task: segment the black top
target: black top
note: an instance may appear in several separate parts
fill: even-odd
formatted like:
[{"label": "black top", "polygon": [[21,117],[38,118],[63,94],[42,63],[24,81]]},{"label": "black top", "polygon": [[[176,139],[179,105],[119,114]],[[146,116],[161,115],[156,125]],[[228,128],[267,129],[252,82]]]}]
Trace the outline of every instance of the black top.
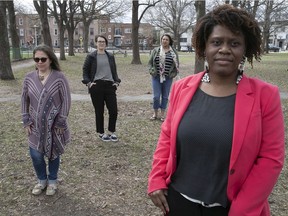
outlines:
[{"label": "black top", "polygon": [[227,186],[229,165],[232,142],[234,117],[235,94],[227,97],[217,97],[211,96],[198,89],[195,94],[191,102],[183,116],[178,128],[177,141],[177,167],[176,171],[173,175],[171,185],[175,190],[191,198],[196,199],[208,204],[219,203],[225,208],[229,205],[227,197]]}]

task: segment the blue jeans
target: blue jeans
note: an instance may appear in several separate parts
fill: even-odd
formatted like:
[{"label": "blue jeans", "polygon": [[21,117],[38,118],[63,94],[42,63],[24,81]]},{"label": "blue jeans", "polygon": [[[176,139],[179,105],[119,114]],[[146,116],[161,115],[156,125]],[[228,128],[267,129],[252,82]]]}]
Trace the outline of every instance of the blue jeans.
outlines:
[{"label": "blue jeans", "polygon": [[41,183],[43,183],[47,181],[47,177],[49,177],[48,178],[48,184],[55,184],[57,180],[57,177],[60,163],[60,159],[59,155],[56,159],[52,160],[49,160],[48,158],[48,169],[49,173],[48,176],[47,176],[46,165],[44,154],[39,152],[36,150],[30,147],[29,146],[30,154],[32,161],[37,177]]},{"label": "blue jeans", "polygon": [[153,98],[153,109],[156,110],[160,109],[165,110],[167,107],[169,96],[170,90],[172,83],[173,79],[172,79],[168,77],[164,77],[167,79],[162,83],[160,83],[160,77],[158,74],[156,77],[152,77]]}]

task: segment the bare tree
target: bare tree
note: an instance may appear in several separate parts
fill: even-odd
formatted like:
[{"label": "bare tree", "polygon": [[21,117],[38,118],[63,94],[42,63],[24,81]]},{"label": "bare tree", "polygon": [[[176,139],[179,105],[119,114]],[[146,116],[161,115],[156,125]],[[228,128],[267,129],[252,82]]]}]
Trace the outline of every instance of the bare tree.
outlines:
[{"label": "bare tree", "polygon": [[[131,64],[142,64],[140,59],[139,46],[138,38],[139,36],[139,27],[142,19],[145,13],[150,7],[154,7],[157,3],[161,2],[163,0],[149,0],[142,3],[139,3],[139,0],[132,0],[132,48],[133,56]],[[142,12],[139,17],[139,7],[140,7],[143,6],[144,8]]]},{"label": "bare tree", "polygon": [[95,20],[102,18],[111,18],[122,15],[125,11],[126,7],[123,0],[102,0],[104,1],[96,0],[88,0],[80,2],[81,20],[83,23],[84,30],[83,41],[84,52],[88,52],[89,39],[89,27],[92,21]]},{"label": "bare tree", "polygon": [[283,24],[287,24],[284,22],[281,23],[282,17],[285,17],[285,13],[287,16],[287,2],[284,0],[279,1],[267,0],[263,0],[263,4],[260,4],[260,9],[258,13],[257,12],[258,17],[257,17],[260,22],[262,25],[263,33],[262,31],[263,40],[262,42],[263,50],[266,50],[267,54],[269,51],[268,46],[269,48],[269,39],[272,35],[273,37],[273,42],[277,41],[276,40],[276,34],[277,28],[281,28]]},{"label": "bare tree", "polygon": [[77,25],[80,21],[80,17],[78,16],[75,17],[77,10],[79,7],[79,2],[70,0],[68,4],[69,4],[67,18],[68,19],[64,22],[66,23],[66,27],[68,34],[68,40],[69,44],[68,55],[70,56],[74,56],[74,32]]},{"label": "bare tree", "polygon": [[[33,1],[34,6],[40,18],[41,26],[42,24],[41,35],[42,35],[44,44],[49,46],[53,49],[52,42],[49,25],[48,16],[48,10],[47,1]],[[36,37],[35,40],[37,40]]]},{"label": "bare tree", "polygon": [[63,1],[57,0],[59,1],[52,1],[52,7],[48,7],[56,22],[59,30],[59,36],[60,54],[60,60],[66,60],[65,54],[64,41],[64,36],[66,27],[67,15],[67,1]]},{"label": "bare tree", "polygon": [[[195,1],[195,5],[194,3],[196,9],[196,13],[197,21],[202,17],[205,15],[206,4],[206,0],[203,1],[199,0],[200,1]],[[204,70],[204,61],[203,59],[199,59],[195,54],[195,68],[194,73],[196,73],[200,72]]]},{"label": "bare tree", "polygon": [[193,6],[194,0],[177,0],[179,1],[171,0],[164,0],[156,7],[149,11],[150,18],[149,22],[158,27],[162,29],[166,32],[169,32],[174,35],[175,44],[178,49],[180,49],[180,39],[182,34],[186,32],[190,29],[192,30],[192,26],[195,22],[195,10],[193,10]]},{"label": "bare tree", "polygon": [[21,59],[20,45],[20,41],[18,33],[16,26],[16,19],[14,6],[14,2],[12,1],[7,1],[7,5],[9,21],[9,30],[11,39],[12,51],[12,58],[15,60]]},{"label": "bare tree", "polygon": [[12,71],[10,58],[9,43],[8,35],[7,22],[7,17],[6,10],[7,8],[6,1],[0,1],[0,33],[1,31],[0,38],[0,79],[6,80],[10,80],[15,79]]}]

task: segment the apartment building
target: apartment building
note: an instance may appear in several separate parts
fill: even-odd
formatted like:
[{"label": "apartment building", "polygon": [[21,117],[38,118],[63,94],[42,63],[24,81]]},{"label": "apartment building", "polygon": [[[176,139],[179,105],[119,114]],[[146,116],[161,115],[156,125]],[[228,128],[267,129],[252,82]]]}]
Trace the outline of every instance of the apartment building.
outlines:
[{"label": "apartment building", "polygon": [[[132,49],[132,23],[122,23],[110,22],[109,18],[101,20],[93,20],[89,27],[88,43],[91,47],[95,45],[95,36],[100,34],[105,36],[108,40],[110,47],[115,47],[123,49]],[[16,14],[16,20],[17,28],[19,33],[20,43],[21,47],[29,48],[42,43],[43,37],[42,39],[43,32],[41,26],[40,20],[38,14]],[[139,35],[138,40],[140,47],[144,49],[153,46],[153,34],[154,28],[151,24],[147,23],[141,23],[139,29]],[[50,32],[52,43],[54,47],[59,47],[59,30],[55,18],[50,15],[49,20]],[[82,46],[84,37],[83,38],[84,26],[81,21],[76,27],[74,33],[74,41],[73,43],[75,47]],[[64,44],[68,47],[68,35],[65,31],[64,40]]]}]

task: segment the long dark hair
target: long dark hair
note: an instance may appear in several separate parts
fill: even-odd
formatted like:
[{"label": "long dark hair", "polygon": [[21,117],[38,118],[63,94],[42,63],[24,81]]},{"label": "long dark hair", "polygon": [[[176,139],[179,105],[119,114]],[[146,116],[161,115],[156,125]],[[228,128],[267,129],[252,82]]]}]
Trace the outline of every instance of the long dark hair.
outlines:
[{"label": "long dark hair", "polygon": [[45,53],[51,61],[51,64],[50,65],[53,70],[56,70],[61,71],[57,56],[55,54],[52,48],[46,45],[40,45],[36,47],[35,48],[33,51],[33,58],[35,57],[35,53],[38,51],[41,51]]}]

